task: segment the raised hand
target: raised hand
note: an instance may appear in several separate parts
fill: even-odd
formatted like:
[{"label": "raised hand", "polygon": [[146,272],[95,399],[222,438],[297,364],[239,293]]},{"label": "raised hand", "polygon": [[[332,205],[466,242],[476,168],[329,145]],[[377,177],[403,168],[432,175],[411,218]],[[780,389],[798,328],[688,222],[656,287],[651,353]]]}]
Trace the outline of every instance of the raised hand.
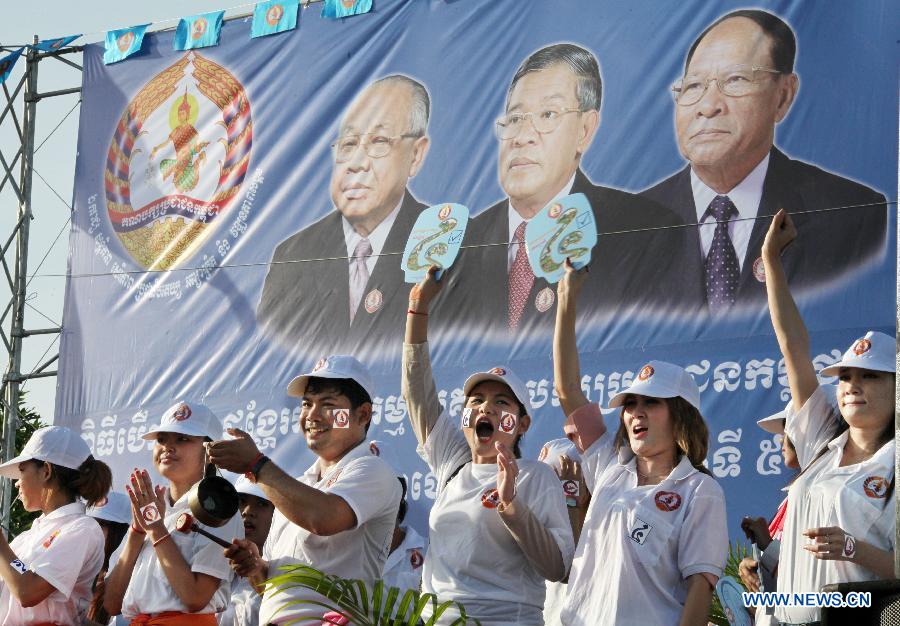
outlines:
[{"label": "raised hand", "polygon": [[839,527],[834,526],[830,527],[811,528],[804,530],[802,534],[811,539],[813,543],[803,546],[804,549],[813,554],[815,558],[822,560],[832,560],[853,561],[856,555],[856,539]]},{"label": "raised hand", "polygon": [[763,257],[771,259],[780,256],[784,250],[797,236],[798,232],[790,216],[786,213],[784,209],[780,209],[773,218],[766,235],[762,248]]},{"label": "raised hand", "polygon": [[505,507],[510,505],[513,501],[516,495],[516,481],[519,471],[516,458],[511,450],[505,445],[496,441],[495,446],[498,453],[497,458],[498,471],[497,480],[497,487],[500,503]]},{"label": "raised hand", "polygon": [[747,589],[751,592],[758,592],[760,589],[760,580],[758,572],[758,562],[746,556],[739,564],[739,575],[741,580]]},{"label": "raised hand", "polygon": [[234,539],[232,543],[231,547],[224,549],[224,555],[229,561],[230,565],[237,575],[244,577],[250,577],[260,575],[265,576],[265,563],[260,556],[258,546],[250,540],[246,539]]},{"label": "raised hand", "polygon": [[557,292],[560,302],[573,303],[576,301],[584,282],[587,277],[589,270],[588,266],[576,270],[568,257],[565,261],[565,273],[558,283],[557,288]]},{"label": "raised hand", "polygon": [[244,473],[250,470],[253,463],[258,459],[260,452],[251,435],[239,429],[229,428],[226,432],[234,438],[230,440],[227,439],[206,443],[206,449],[209,462],[214,464],[219,468],[237,473]]},{"label": "raised hand", "polygon": [[147,471],[135,469],[132,473],[130,479],[130,484],[126,484],[126,489],[132,504],[132,514],[137,527],[147,533],[160,535],[166,532],[164,521],[166,506],[166,489],[162,486],[153,486]]},{"label": "raised hand", "polygon": [[744,517],[741,522],[741,527],[748,539],[757,545],[761,550],[765,550],[770,544],[772,539],[768,529],[768,525],[765,519],[761,517],[752,518],[750,517]]},{"label": "raised hand", "polygon": [[427,271],[425,278],[417,284],[412,287],[409,296],[409,309],[418,313],[427,313],[431,302],[441,290],[443,286],[443,280],[438,280],[436,274],[441,269],[436,266],[431,266]]},{"label": "raised hand", "polygon": [[[574,499],[577,508],[585,510],[590,500],[590,495],[585,484],[580,463],[566,455],[560,455],[560,469],[555,471],[563,484],[567,502],[570,498]],[[568,482],[577,485],[577,489],[573,490],[565,488]]]}]

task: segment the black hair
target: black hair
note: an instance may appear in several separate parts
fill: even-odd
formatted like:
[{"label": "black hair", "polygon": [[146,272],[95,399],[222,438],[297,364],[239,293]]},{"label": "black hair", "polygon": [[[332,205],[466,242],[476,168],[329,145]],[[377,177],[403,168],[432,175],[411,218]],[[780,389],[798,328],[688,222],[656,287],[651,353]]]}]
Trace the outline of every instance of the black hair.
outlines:
[{"label": "black hair", "polygon": [[[352,379],[310,377],[307,383],[305,393],[322,393],[328,391],[333,391],[348,398],[352,409],[355,410],[367,403],[371,404],[372,400],[369,394],[359,383]],[[364,426],[367,433],[372,421],[371,420]]]},{"label": "black hair", "polygon": [[[51,470],[50,480],[55,482],[72,502],[81,497],[90,506],[94,506],[106,497],[111,487],[112,481],[112,474],[108,465],[89,456],[76,470],[47,462]],[[37,459],[30,460],[39,466],[46,462]]]},{"label": "black hair", "polygon": [[771,41],[771,48],[770,52],[774,69],[787,75],[793,72],[796,53],[796,37],[790,26],[779,17],[769,12],[757,9],[743,9],[731,12],[719,18],[709,26],[699,35],[690,48],[685,61],[684,72],[686,73],[694,52],[702,40],[713,28],[727,20],[734,18],[746,18],[757,24]]},{"label": "black hair", "polygon": [[402,491],[401,498],[398,509],[397,521],[397,525],[402,524],[406,516],[408,508],[408,504],[406,499],[407,495],[407,486],[405,477],[399,475],[397,478],[401,485]]},{"label": "black hair", "polygon": [[544,70],[557,65],[567,66],[574,74],[577,82],[576,93],[579,106],[584,111],[600,109],[602,94],[602,82],[596,57],[586,49],[571,43],[559,43],[542,48],[525,59],[518,68],[508,88],[506,105],[508,109],[510,96],[517,83],[522,77],[531,72]]}]

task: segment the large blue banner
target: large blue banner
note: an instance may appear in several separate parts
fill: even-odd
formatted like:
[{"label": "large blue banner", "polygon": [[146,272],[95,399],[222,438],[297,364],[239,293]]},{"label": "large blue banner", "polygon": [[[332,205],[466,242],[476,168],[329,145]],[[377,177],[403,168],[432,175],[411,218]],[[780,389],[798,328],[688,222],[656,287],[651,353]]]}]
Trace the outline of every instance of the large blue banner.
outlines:
[{"label": "large blue banner", "polygon": [[[413,524],[419,527],[435,493],[435,480],[418,456],[400,392],[399,361],[408,292],[400,262],[410,230],[424,207],[457,202],[472,210],[463,246],[431,318],[431,349],[442,402],[459,417],[464,379],[469,373],[506,363],[528,382],[534,417],[522,450],[534,458],[545,441],[562,436],[563,417],[553,393],[551,351],[556,287],[539,278],[522,283],[515,227],[561,194],[583,193],[592,206],[599,234],[581,303],[578,336],[585,392],[603,406],[652,358],[687,366],[701,386],[703,412],[710,427],[709,467],[727,492],[730,534],[737,538],[742,515],[771,516],[790,477],[781,463],[778,440],[756,426],[755,420],[780,410],[789,399],[786,377],[767,313],[759,246],[771,217],[780,207],[792,212],[800,234],[783,259],[809,328],[817,368],[825,367],[868,328],[894,333],[897,160],[897,13],[892,2],[837,5],[780,1],[760,6],[785,21],[796,36],[796,62],[788,67],[790,31],[761,36],[752,20],[691,45],[717,18],[744,5],[728,1],[661,5],[655,1],[556,3],[543,1],[469,2],[379,0],[372,14],[327,21],[306,10],[295,31],[251,40],[249,19],[224,23],[218,47],[174,52],[171,33],[147,34],[142,51],[122,63],[105,66],[102,45],[87,46],[56,422],[77,428],[122,485],[128,468],[149,464],[149,444],[140,437],[177,398],[205,402],[229,426],[247,430],[274,460],[297,475],[314,460],[298,430],[299,403],[285,394],[288,381],[328,353],[353,352],[373,370],[378,386],[371,440],[409,481]],[[727,273],[712,281],[704,259],[723,242],[714,222],[732,218]],[[715,195],[726,193],[733,201],[733,214],[717,218],[705,210]]]}]

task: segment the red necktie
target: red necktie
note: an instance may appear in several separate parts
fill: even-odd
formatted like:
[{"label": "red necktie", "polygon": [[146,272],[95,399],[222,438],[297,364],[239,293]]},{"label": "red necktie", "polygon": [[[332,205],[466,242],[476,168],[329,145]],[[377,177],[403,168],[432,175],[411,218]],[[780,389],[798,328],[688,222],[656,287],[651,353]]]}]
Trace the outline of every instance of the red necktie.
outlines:
[{"label": "red necktie", "polygon": [[528,260],[524,236],[527,223],[523,221],[516,229],[514,233],[513,241],[518,243],[517,251],[509,273],[508,322],[509,328],[517,328],[526,302],[533,286],[535,278]]}]

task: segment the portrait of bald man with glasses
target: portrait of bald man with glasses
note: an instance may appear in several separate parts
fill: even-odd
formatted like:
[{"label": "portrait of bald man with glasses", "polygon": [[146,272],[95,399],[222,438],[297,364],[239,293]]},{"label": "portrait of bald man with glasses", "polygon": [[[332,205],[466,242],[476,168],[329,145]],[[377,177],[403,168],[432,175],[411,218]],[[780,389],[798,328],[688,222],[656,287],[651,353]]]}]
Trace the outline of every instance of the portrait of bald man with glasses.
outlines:
[{"label": "portrait of bald man with glasses", "polygon": [[368,350],[379,351],[399,345],[408,301],[399,259],[416,219],[425,205],[416,200],[407,188],[407,182],[420,171],[430,145],[427,130],[430,107],[429,93],[421,83],[403,75],[392,75],[373,82],[358,94],[344,115],[332,147],[333,165],[329,188],[334,210],[318,221],[282,241],[275,250],[257,310],[257,318],[265,332],[287,346],[314,355],[321,351],[353,353],[361,358]]},{"label": "portrait of bald man with glasses", "polygon": [[[866,186],[788,156],[774,144],[776,126],[787,117],[799,89],[799,76],[793,71],[797,47],[794,31],[781,18],[761,10],[740,10],[724,15],[703,31],[688,51],[682,78],[673,87],[676,143],[689,165],[641,194],[674,210],[685,223],[702,225],[688,228],[690,256],[682,274],[684,292],[691,303],[706,307],[712,315],[722,315],[739,304],[764,305],[767,300],[760,252],[771,218],[781,207],[791,213],[800,235],[784,253],[783,262],[793,288],[824,287],[881,254],[885,244],[887,211],[884,196]],[[808,212],[836,207],[854,208],[817,213]]]},{"label": "portrait of bald man with glasses", "polygon": [[593,253],[584,295],[580,300],[585,317],[600,312],[612,313],[669,303],[681,296],[665,287],[671,281],[672,263],[661,255],[664,249],[678,246],[666,244],[666,237],[682,238],[680,231],[646,231],[621,234],[613,233],[681,224],[675,214],[634,194],[594,184],[581,168],[582,157],[596,140],[600,123],[602,84],[598,61],[590,51],[572,43],[559,43],[538,49],[522,62],[508,87],[505,110],[494,125],[498,148],[498,179],[507,197],[479,214],[469,224],[465,245],[483,246],[465,250],[454,278],[462,295],[473,297],[466,309],[492,328],[523,336],[549,335],[553,330],[556,287],[533,275],[527,261],[523,239],[526,222],[557,197],[583,192],[592,206],[600,236]]}]

